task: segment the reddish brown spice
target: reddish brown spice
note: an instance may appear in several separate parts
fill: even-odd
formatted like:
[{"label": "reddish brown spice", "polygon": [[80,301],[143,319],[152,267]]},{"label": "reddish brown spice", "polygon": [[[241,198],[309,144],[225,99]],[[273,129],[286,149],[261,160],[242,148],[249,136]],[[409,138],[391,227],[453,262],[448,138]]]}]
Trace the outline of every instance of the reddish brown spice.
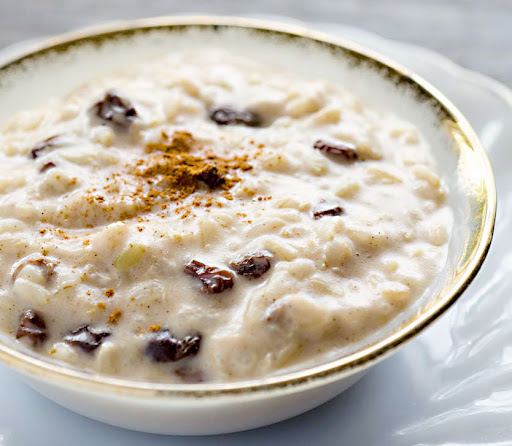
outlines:
[{"label": "reddish brown spice", "polygon": [[115,309],[111,314],[109,317],[109,318],[108,322],[115,325],[117,324],[123,313],[121,309]]}]

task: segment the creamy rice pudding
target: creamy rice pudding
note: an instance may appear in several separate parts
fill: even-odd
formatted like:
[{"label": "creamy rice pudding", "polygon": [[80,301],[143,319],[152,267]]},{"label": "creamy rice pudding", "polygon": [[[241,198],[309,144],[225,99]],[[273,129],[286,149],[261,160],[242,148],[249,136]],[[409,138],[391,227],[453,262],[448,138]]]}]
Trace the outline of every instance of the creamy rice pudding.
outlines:
[{"label": "creamy rice pudding", "polygon": [[41,108],[16,114],[0,134],[0,259],[1,263],[0,328],[19,343],[41,354],[82,369],[124,377],[165,382],[229,381],[276,374],[287,368],[319,362],[361,340],[383,326],[416,301],[444,265],[453,212],[445,203],[446,187],[440,179],[426,138],[411,124],[352,95],[349,87],[296,75],[218,51],[191,51],[174,54],[94,81]]}]

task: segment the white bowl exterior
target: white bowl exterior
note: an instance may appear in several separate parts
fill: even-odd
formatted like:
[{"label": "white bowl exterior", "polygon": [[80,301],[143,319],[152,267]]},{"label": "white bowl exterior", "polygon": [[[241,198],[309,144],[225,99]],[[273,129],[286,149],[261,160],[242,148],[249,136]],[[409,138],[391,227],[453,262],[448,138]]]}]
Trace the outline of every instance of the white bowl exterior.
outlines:
[{"label": "white bowl exterior", "polygon": [[46,381],[36,376],[25,375],[25,382],[38,392],[59,404],[84,416],[116,426],[139,431],[158,434],[193,435],[221,434],[247,430],[275,423],[303,413],[322,404],[338,395],[356,382],[366,373],[366,369],[320,386],[305,385],[292,389],[282,389],[261,393],[251,393],[203,397],[159,397],[139,398],[113,393],[103,393],[92,391],[87,387],[66,386],[61,383]]}]

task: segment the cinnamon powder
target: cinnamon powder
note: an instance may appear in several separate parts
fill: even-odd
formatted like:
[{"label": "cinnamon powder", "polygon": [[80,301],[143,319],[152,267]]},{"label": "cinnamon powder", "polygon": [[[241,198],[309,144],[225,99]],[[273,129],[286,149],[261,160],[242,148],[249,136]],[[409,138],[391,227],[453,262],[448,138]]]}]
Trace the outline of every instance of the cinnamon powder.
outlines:
[{"label": "cinnamon powder", "polygon": [[[204,196],[199,195],[194,198],[192,205],[197,207],[201,203],[206,207],[213,205],[213,198],[209,192],[216,191],[221,191],[221,196],[233,199],[229,191],[240,179],[237,173],[253,169],[246,156],[221,157],[198,143],[190,132],[184,131],[176,131],[170,136],[163,130],[158,141],[148,143],[145,148],[146,155],[126,167],[125,172],[113,174],[103,191],[114,194],[116,200],[128,200],[138,203],[138,212],[150,212],[157,203],[163,210],[166,202],[180,202],[196,192],[204,191]],[[91,191],[89,202],[103,202],[106,197],[91,194],[97,191]],[[127,188],[120,188],[120,182],[129,187],[130,192],[119,193]],[[185,215],[189,214],[187,205],[183,209]],[[125,215],[129,218],[135,215]]]}]

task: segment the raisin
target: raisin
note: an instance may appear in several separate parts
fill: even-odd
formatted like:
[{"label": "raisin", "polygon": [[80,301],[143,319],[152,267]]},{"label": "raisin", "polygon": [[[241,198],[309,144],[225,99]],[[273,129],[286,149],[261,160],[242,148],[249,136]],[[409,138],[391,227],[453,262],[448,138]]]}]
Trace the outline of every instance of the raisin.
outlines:
[{"label": "raisin", "polygon": [[195,335],[187,336],[182,339],[177,338],[167,329],[162,329],[149,334],[149,341],[145,350],[146,355],[156,362],[173,362],[178,361],[184,358],[194,356],[198,354],[200,347],[201,339],[201,335]]},{"label": "raisin", "polygon": [[336,156],[340,156],[344,158],[348,161],[353,161],[358,159],[358,155],[355,149],[355,146],[349,143],[344,142],[342,143],[334,144],[321,140],[315,141],[314,148],[316,149]]},{"label": "raisin", "polygon": [[103,121],[115,128],[127,130],[137,117],[137,113],[135,109],[128,100],[121,98],[115,91],[108,91],[103,99],[96,103],[91,109],[94,114]]},{"label": "raisin", "polygon": [[48,138],[40,142],[33,147],[30,153],[31,158],[34,159],[40,156],[40,152],[57,147],[59,144],[59,139],[62,135],[55,135],[53,136]]},{"label": "raisin", "polygon": [[246,111],[237,111],[231,108],[227,107],[219,107],[211,111],[209,116],[211,120],[220,125],[243,125],[251,127],[257,127],[261,125],[262,121],[261,117],[257,114],[252,112]]},{"label": "raisin", "polygon": [[207,165],[200,173],[196,175],[197,179],[203,182],[211,189],[217,188],[225,182],[225,178],[222,177],[219,171],[215,165]]},{"label": "raisin", "polygon": [[38,313],[31,309],[28,309],[23,311],[20,318],[20,324],[17,331],[16,335],[16,339],[27,336],[31,339],[34,346],[44,342],[47,336],[46,325],[42,317]]},{"label": "raisin", "polygon": [[272,256],[269,252],[265,251],[260,251],[254,254],[245,256],[245,257],[237,261],[230,262],[230,267],[238,274],[247,277],[251,279],[260,277],[266,272],[270,269]]},{"label": "raisin", "polygon": [[56,167],[56,164],[52,162],[48,162],[43,165],[40,170],[40,173],[43,173],[52,168]]},{"label": "raisin", "polygon": [[21,270],[27,265],[34,265],[40,268],[43,272],[45,278],[48,283],[50,278],[53,274],[56,266],[56,263],[46,258],[40,258],[38,259],[32,259],[21,262],[14,270],[12,276],[12,280],[14,281]]},{"label": "raisin", "polygon": [[336,206],[336,207],[319,211],[314,212],[313,215],[314,219],[319,219],[323,217],[330,216],[338,216],[344,213],[344,209],[340,206]]},{"label": "raisin", "polygon": [[64,341],[74,346],[77,346],[87,352],[91,352],[100,346],[103,341],[103,338],[110,336],[111,333],[109,331],[98,329],[93,328],[87,325],[84,325],[70,332],[68,335],[64,336]]},{"label": "raisin", "polygon": [[233,287],[234,282],[232,273],[226,270],[222,270],[216,267],[208,266],[196,260],[193,260],[185,266],[185,272],[201,280],[203,284],[203,291],[209,294],[213,294],[220,293],[229,288]]}]

